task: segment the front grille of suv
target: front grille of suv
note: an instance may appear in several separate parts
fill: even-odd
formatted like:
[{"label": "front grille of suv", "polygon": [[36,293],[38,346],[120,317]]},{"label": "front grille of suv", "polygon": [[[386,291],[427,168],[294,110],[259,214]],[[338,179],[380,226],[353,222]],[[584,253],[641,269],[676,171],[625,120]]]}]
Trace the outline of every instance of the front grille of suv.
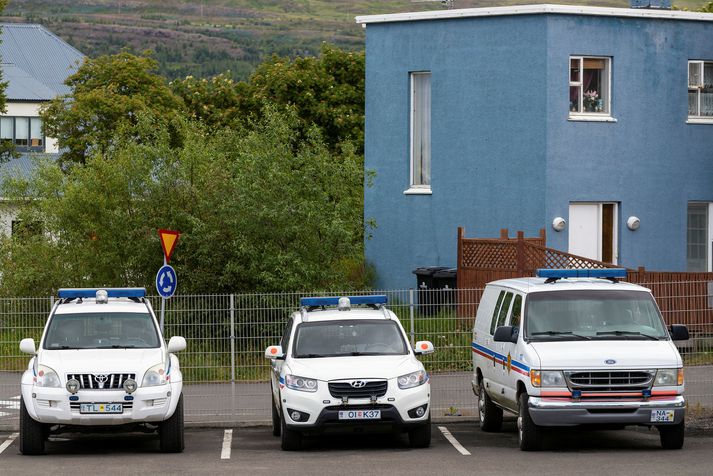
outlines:
[{"label": "front grille of suv", "polygon": [[[356,381],[340,382],[329,382],[328,387],[331,395],[336,398],[341,398],[345,397],[350,398],[363,398],[380,397],[386,394],[388,384],[385,380],[377,381],[366,381],[354,380]],[[353,382],[360,382],[358,385],[364,384],[361,387],[352,385]]]},{"label": "front grille of suv", "polygon": [[122,373],[98,374],[67,374],[67,380],[74,379],[78,380],[80,383],[80,389],[100,389],[111,390],[122,389],[125,381],[130,378],[135,380],[135,373]]},{"label": "front grille of suv", "polygon": [[569,371],[564,373],[570,390],[579,390],[585,392],[639,392],[642,390],[650,388],[655,375],[655,370],[619,370],[615,371]]}]

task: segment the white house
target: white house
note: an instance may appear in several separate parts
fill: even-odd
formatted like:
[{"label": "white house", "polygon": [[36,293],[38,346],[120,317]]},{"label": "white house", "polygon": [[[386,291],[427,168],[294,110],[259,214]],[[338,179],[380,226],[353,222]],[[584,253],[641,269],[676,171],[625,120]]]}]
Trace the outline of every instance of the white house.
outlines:
[{"label": "white house", "polygon": [[[44,136],[39,111],[41,106],[55,97],[69,92],[70,88],[63,83],[67,77],[75,71],[84,58],[83,54],[42,26],[36,24],[2,23],[0,27],[0,66],[2,70],[2,79],[8,83],[6,91],[7,102],[5,114],[0,114],[0,140],[12,141],[21,157],[0,165],[0,176],[8,173],[27,175],[32,171],[31,154],[58,154],[57,140]],[[15,205],[0,197],[0,233],[11,234],[16,213]]]}]

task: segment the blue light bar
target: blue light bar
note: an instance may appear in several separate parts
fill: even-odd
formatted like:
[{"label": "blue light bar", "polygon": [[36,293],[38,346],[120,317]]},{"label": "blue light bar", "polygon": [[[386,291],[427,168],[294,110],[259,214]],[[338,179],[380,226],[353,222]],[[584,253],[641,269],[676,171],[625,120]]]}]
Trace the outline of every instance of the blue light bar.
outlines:
[{"label": "blue light bar", "polygon": [[122,297],[127,298],[140,298],[145,297],[146,293],[145,288],[72,288],[74,289],[67,288],[63,289],[59,289],[58,293],[59,299],[88,298],[95,298],[97,290],[106,290],[109,298],[118,298]]},{"label": "blue light bar", "polygon": [[605,268],[603,269],[537,269],[536,274],[537,277],[546,278],[553,278],[557,279],[566,278],[627,278],[627,270],[623,268]]},{"label": "blue light bar", "polygon": [[[389,301],[386,295],[368,295],[366,296],[348,296],[351,305],[366,305],[370,304],[374,305],[385,304]],[[304,307],[325,306],[337,306],[340,297],[309,297],[300,299],[300,305]]]}]

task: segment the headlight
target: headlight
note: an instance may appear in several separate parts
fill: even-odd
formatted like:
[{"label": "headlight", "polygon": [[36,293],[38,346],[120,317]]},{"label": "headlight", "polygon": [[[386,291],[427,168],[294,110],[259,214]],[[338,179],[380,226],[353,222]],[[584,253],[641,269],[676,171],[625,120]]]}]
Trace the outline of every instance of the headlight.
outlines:
[{"label": "headlight", "polygon": [[153,386],[164,385],[167,380],[166,378],[165,365],[162,363],[154,366],[147,370],[147,371],[144,375],[142,382],[142,387],[148,387]]},{"label": "headlight", "polygon": [[424,384],[429,379],[427,374],[424,370],[420,370],[415,372],[397,377],[397,382],[400,389],[406,389],[416,387]]},{"label": "headlight", "polygon": [[49,367],[42,365],[38,365],[35,380],[35,385],[39,387],[56,388],[61,387],[60,379],[55,371]]},{"label": "headlight", "polygon": [[544,371],[536,370],[531,370],[530,375],[532,385],[536,387],[566,387],[566,383],[562,371],[542,370]]},{"label": "headlight", "polygon": [[316,392],[318,385],[317,380],[286,374],[285,377],[285,385],[290,389],[308,392]]},{"label": "headlight", "polygon": [[654,383],[654,386],[670,386],[683,385],[683,368],[679,369],[660,369],[657,371]]}]

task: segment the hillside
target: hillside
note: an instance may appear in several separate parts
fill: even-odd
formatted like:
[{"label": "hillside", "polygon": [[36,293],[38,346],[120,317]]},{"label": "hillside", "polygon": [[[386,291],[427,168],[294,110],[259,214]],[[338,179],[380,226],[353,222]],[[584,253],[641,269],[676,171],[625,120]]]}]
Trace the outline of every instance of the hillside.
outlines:
[{"label": "hillside", "polygon": [[[268,55],[306,55],[315,53],[323,40],[348,49],[363,49],[364,32],[353,20],[358,15],[442,9],[440,2],[399,0],[117,0],[11,0],[1,21],[41,23],[83,52],[91,56],[117,52],[123,48],[135,53],[151,49],[161,64],[161,73],[170,79],[187,75],[210,76],[230,69],[238,79],[246,77],[256,64]],[[457,8],[482,7],[522,3],[547,3],[542,1],[492,0],[454,0]],[[559,2],[605,6],[628,6],[628,0],[583,1]],[[706,3],[702,0],[675,0],[676,6],[694,9]]]}]

